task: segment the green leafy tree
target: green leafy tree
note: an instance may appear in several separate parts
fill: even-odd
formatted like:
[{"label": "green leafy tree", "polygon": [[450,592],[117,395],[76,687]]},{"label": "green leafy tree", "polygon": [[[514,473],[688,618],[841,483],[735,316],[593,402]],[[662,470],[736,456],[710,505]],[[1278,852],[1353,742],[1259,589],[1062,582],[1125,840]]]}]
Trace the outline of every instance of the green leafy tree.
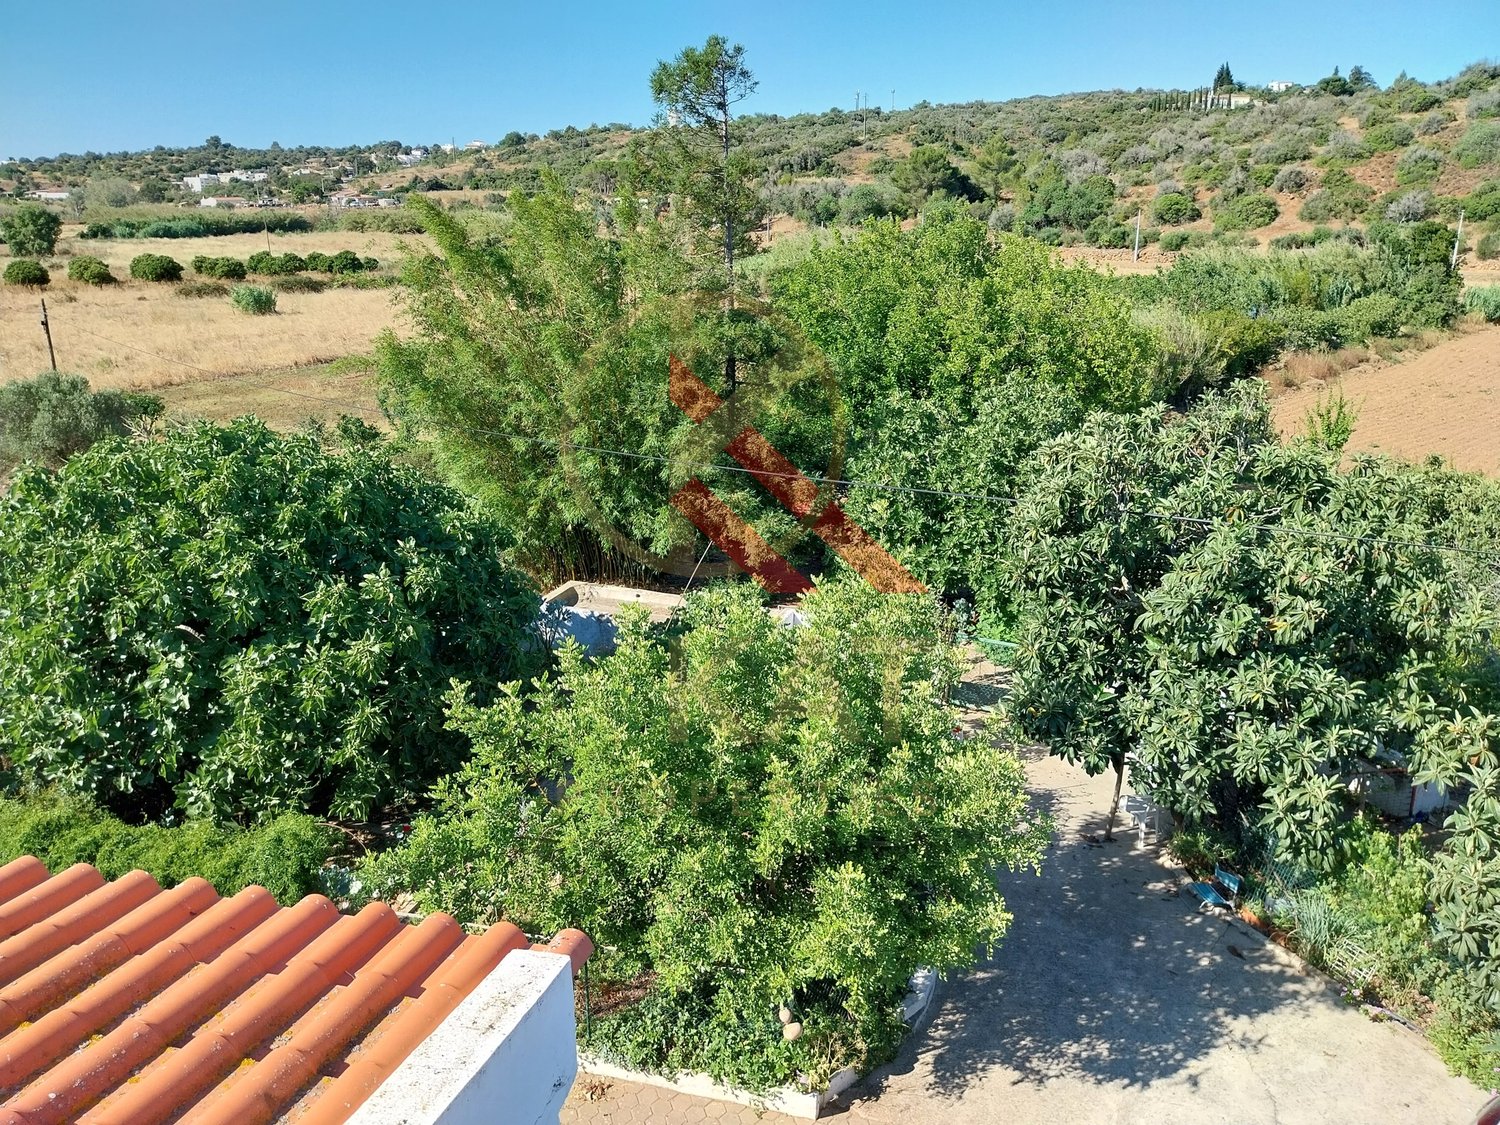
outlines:
[{"label": "green leafy tree", "polygon": [[914,148],[908,158],[896,167],[891,174],[892,184],[907,197],[912,211],[919,210],[928,199],[939,193],[956,198],[968,198],[973,194],[972,185],[941,148],[930,145]]},{"label": "green leafy tree", "polygon": [[[624,624],[617,653],[592,664],[575,648],[562,653],[559,677],[528,694],[512,688],[491,707],[476,707],[459,688],[451,698],[452,724],[473,738],[474,759],[438,790],[438,809],[415,820],[408,844],[366,865],[371,893],[413,892],[422,908],[448,910],[467,922],[509,917],[529,931],[581,925],[601,947],[596,972],[622,982],[650,973],[651,990],[641,1002],[596,1025],[590,1045],[652,1070],[698,1070],[757,1090],[805,1077],[815,1085],[843,1065],[871,1065],[891,1053],[902,1032],[896,1010],[915,968],[963,968],[1002,938],[1011,922],[993,872],[1037,866],[1049,835],[1045,819],[1028,805],[1021,762],[987,737],[955,738],[955,713],[944,701],[960,667],[934,601],[919,595],[881,595],[856,579],[822,586],[805,601],[806,625],[788,629],[771,618],[749,583],[697,593],[665,636],[637,617]],[[783,1006],[795,1027],[789,1040],[777,1015]]]},{"label": "green leafy tree", "polygon": [[312,436],[278,437],[257,421],[242,420],[225,429],[201,424],[149,442],[105,441],[72,458],[55,474],[37,465],[18,471],[0,505],[0,695],[0,749],[22,778],[85,794],[133,820],[177,807],[193,814],[252,819],[288,810],[361,817],[389,799],[420,792],[463,757],[463,740],[441,728],[441,694],[453,677],[485,685],[526,674],[536,660],[530,630],[538,600],[528,584],[500,560],[504,544],[460,496],[395,463],[379,448],[331,454]]},{"label": "green leafy tree", "polygon": [[62,218],[53,211],[36,204],[26,203],[0,214],[0,237],[8,246],[13,256],[47,256],[53,253],[62,225]]},{"label": "green leafy tree", "polygon": [[1019,168],[1019,164],[1014,147],[999,133],[994,133],[976,153],[974,158],[976,171],[990,198],[999,201],[1003,187]]},{"label": "green leafy tree", "polygon": [[1336,442],[1278,441],[1261,390],[1242,385],[1177,420],[1158,408],[1130,416],[1100,415],[1045,451],[1032,488],[1015,515],[1011,574],[1020,592],[1023,625],[1009,713],[1024,732],[1092,772],[1130,767],[1132,784],[1187,821],[1272,834],[1285,850],[1318,865],[1330,863],[1351,770],[1396,756],[1424,775],[1456,787],[1470,772],[1470,760],[1493,761],[1495,687],[1489,666],[1495,616],[1482,567],[1465,556],[1405,544],[1496,544],[1500,498],[1491,484],[1437,467],[1416,467],[1365,455],[1344,469]]},{"label": "green leafy tree", "polygon": [[1229,66],[1226,61],[1217,69],[1212,88],[1215,92],[1227,91],[1235,89],[1235,81]]}]

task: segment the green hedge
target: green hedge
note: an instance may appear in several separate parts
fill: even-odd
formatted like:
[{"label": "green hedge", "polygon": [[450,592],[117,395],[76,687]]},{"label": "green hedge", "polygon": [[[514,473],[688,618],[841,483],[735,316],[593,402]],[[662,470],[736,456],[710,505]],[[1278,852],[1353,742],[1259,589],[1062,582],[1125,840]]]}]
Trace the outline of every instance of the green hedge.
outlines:
[{"label": "green hedge", "polygon": [[110,880],[139,868],[148,872],[167,888],[196,875],[207,879],[221,894],[230,895],[249,885],[262,885],[284,904],[320,890],[318,875],[336,843],[334,832],[305,814],[284,814],[257,828],[222,827],[205,820],[189,820],[174,826],[127,824],[80,798],[47,790],[33,795],[0,798],[0,863],[33,854],[55,873],[81,861],[95,866]]}]

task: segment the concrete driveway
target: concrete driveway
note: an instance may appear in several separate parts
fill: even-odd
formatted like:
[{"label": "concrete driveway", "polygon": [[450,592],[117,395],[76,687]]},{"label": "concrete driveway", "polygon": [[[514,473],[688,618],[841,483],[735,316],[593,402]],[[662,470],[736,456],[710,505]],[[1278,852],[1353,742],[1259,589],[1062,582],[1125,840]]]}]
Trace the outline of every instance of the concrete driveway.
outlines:
[{"label": "concrete driveway", "polygon": [[[1342,1002],[1334,985],[1239,921],[1199,910],[1178,868],[1125,832],[1109,844],[1096,844],[1110,795],[1110,778],[1095,778],[1039,753],[1027,760],[1030,784],[1057,820],[1057,837],[1041,876],[1006,875],[1003,888],[1016,922],[993,960],[941,984],[931,1015],[895,1061],[857,1086],[833,1120],[911,1125],[928,1122],[1045,1125],[1413,1125],[1465,1125],[1485,1098],[1480,1089],[1450,1076],[1422,1037],[1395,1023],[1378,1023]],[[586,1100],[581,1076],[564,1122],[665,1122],[753,1120],[750,1112],[623,1083],[591,1086]],[[767,1113],[765,1123],[791,1120]]]}]

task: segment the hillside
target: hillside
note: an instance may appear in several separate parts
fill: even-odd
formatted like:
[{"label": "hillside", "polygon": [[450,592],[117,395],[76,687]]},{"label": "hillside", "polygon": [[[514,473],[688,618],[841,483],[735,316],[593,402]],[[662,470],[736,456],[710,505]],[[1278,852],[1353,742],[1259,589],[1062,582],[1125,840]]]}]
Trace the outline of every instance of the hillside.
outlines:
[{"label": "hillside", "polygon": [[[994,227],[1018,230],[1055,245],[1127,246],[1139,213],[1145,238],[1169,251],[1214,238],[1240,241],[1302,236],[1319,225],[1431,217],[1453,222],[1462,208],[1471,225],[1500,215],[1500,66],[1479,62],[1450,79],[1425,84],[1401,75],[1382,90],[1357,67],[1302,89],[1251,89],[1207,99],[1201,91],[1112,91],[989,102],[777,116],[751,115],[739,120],[739,145],[758,170],[768,214],[792,219],[776,230],[854,222],[876,214],[912,215],[937,191],[967,199]],[[484,206],[515,190],[535,191],[546,168],[601,202],[613,196],[645,130],[615,125],[558,128],[544,135],[510,133],[479,151],[413,150],[395,141],[364,147],[248,150],[213,139],[199,148],[23,160],[0,167],[0,187],[17,194],[46,187],[67,189],[76,214],[122,192],[194,202],[193,193],[172,185],[203,170],[266,169],[263,183],[222,185],[221,193],[290,201],[320,200],[340,188],[388,196],[421,189],[453,202]]]}]

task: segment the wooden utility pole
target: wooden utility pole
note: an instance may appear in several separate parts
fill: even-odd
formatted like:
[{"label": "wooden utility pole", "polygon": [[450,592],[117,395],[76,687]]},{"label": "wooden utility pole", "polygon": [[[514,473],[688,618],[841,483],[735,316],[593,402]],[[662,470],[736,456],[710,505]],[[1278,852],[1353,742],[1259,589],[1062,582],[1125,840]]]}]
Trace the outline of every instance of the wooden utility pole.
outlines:
[{"label": "wooden utility pole", "polygon": [[41,301],[41,313],[40,324],[43,329],[46,338],[52,372],[57,372],[57,366],[46,306],[44,297]]}]

